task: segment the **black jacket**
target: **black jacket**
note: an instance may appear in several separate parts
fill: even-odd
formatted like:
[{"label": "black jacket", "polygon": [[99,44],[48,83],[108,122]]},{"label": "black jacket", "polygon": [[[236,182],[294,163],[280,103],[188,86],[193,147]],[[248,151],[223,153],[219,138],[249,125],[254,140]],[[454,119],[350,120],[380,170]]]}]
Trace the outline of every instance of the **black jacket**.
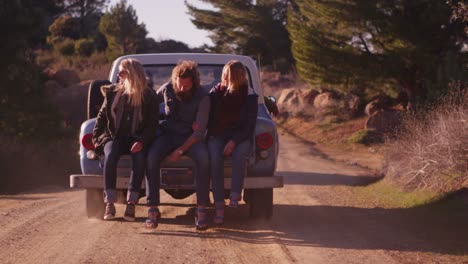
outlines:
[{"label": "black jacket", "polygon": [[[103,154],[104,145],[111,140],[115,138],[118,128],[111,112],[111,107],[117,93],[115,84],[111,85],[103,86],[101,90],[104,95],[104,102],[98,114],[93,132],[93,136],[92,140],[95,145],[95,150],[96,154],[101,155]],[[141,110],[142,115],[142,119],[137,128],[134,136],[137,141],[141,141],[145,147],[149,145],[155,137],[158,124],[158,115],[159,111],[154,90],[148,88],[144,90],[143,98],[143,102]]]},{"label": "black jacket", "polygon": [[[258,94],[251,94],[246,97],[246,102],[243,104],[239,113],[240,117],[239,121],[236,125],[231,128],[226,130],[224,134],[225,137],[233,140],[236,144],[236,145],[243,141],[252,139],[254,132],[256,124],[258,111]],[[223,117],[221,113],[217,113],[215,109],[217,109],[216,104],[220,103],[223,93],[220,92],[214,87],[209,94],[211,102],[211,109],[210,114],[209,123],[208,127],[219,122]],[[208,136],[210,136],[210,132],[208,129]]]}]

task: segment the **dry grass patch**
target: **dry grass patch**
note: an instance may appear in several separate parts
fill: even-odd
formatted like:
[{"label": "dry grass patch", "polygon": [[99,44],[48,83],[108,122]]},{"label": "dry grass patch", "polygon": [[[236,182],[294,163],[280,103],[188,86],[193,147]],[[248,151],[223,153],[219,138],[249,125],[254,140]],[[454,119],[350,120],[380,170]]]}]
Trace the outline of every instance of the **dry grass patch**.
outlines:
[{"label": "dry grass patch", "polygon": [[400,133],[399,140],[390,143],[386,158],[388,163],[388,174],[394,180],[409,190],[429,190],[441,193],[451,192],[464,187],[468,187],[468,89],[455,89],[447,96],[441,99],[439,104],[423,114],[416,114],[408,117],[405,123],[405,129]]}]

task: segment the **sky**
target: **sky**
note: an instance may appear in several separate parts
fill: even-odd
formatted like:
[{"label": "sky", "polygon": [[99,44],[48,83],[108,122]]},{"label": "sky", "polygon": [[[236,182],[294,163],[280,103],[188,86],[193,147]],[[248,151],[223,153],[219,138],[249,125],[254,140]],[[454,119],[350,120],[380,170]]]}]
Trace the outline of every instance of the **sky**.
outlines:
[{"label": "sky", "polygon": [[[185,5],[183,0],[127,0],[127,5],[132,5],[136,12],[139,23],[144,23],[148,32],[147,37],[151,37],[157,41],[168,39],[171,39],[183,42],[192,48],[198,47],[204,44],[213,45],[212,41],[208,37],[209,32],[204,30],[197,29],[194,24],[190,21],[191,16],[187,14],[188,10]],[[189,3],[199,8],[208,9],[212,8],[211,5],[195,0],[188,0]],[[121,0],[110,0],[110,6],[114,5]]]}]

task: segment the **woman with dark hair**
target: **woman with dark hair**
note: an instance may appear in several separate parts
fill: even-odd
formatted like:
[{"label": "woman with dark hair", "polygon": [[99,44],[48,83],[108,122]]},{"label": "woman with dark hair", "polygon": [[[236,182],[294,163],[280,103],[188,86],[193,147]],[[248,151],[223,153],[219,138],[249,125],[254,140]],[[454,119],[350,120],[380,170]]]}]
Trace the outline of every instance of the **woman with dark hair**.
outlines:
[{"label": "woman with dark hair", "polygon": [[233,59],[225,65],[222,72],[221,82],[210,90],[211,108],[210,117],[208,125],[208,146],[211,162],[211,172],[213,192],[215,203],[215,213],[214,224],[222,224],[224,220],[224,157],[232,156],[232,183],[229,206],[237,209],[241,196],[248,158],[252,150],[253,136],[257,117],[258,105],[256,94],[248,94],[249,89],[246,69],[242,63]]},{"label": "woman with dark hair", "polygon": [[114,219],[116,212],[114,204],[117,199],[116,183],[118,162],[121,155],[128,154],[132,155],[132,172],[127,193],[127,205],[124,215],[126,221],[135,221],[135,205],[138,200],[145,169],[145,151],[155,136],[158,122],[158,107],[154,90],[148,88],[143,66],[135,59],[123,59],[119,66],[119,83],[101,87],[104,98],[104,102],[98,115],[93,133],[93,141],[97,155],[104,154],[103,172],[104,176],[104,201],[106,205],[104,220]]}]

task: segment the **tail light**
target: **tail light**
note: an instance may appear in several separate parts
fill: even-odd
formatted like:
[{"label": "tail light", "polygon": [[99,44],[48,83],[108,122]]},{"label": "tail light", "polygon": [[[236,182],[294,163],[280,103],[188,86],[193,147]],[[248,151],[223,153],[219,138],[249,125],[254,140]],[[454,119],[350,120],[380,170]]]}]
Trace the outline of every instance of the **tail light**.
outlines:
[{"label": "tail light", "polygon": [[263,150],[267,149],[271,147],[273,143],[273,139],[271,135],[268,133],[263,133],[256,136],[256,145],[259,149]]},{"label": "tail light", "polygon": [[81,142],[82,146],[88,150],[94,150],[95,148],[94,143],[93,145],[92,138],[93,134],[87,134],[82,137]]}]

